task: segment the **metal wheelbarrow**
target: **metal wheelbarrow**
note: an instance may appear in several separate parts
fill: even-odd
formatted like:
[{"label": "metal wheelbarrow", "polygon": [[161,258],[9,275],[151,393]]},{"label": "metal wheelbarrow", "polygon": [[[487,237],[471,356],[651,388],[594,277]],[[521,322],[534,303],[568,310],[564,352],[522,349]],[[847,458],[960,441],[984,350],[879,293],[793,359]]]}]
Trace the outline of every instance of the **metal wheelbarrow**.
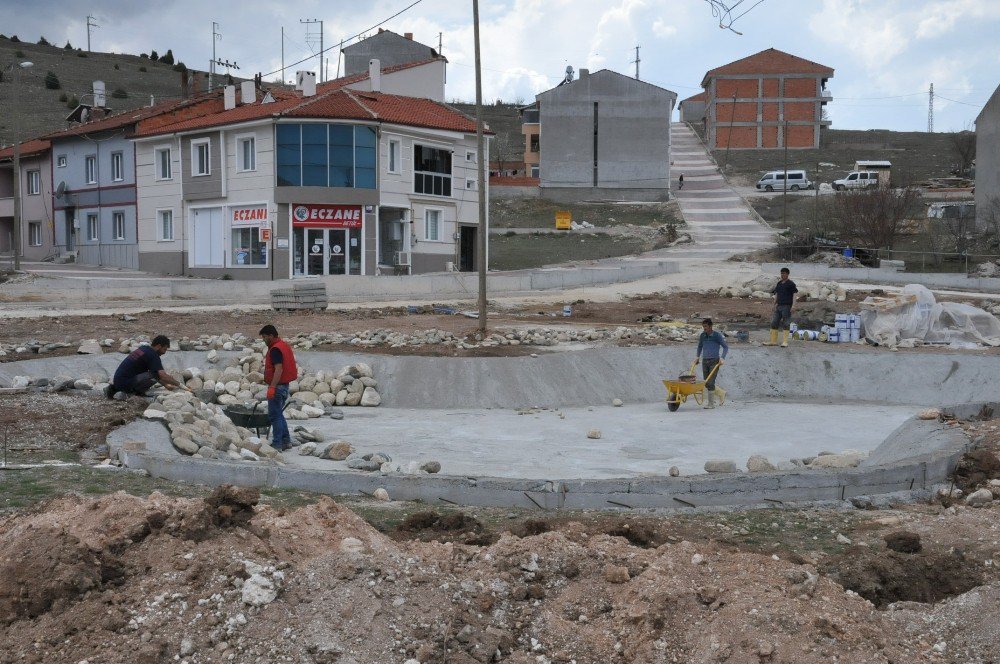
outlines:
[{"label": "metal wheelbarrow", "polygon": [[[266,401],[256,401],[251,408],[248,404],[227,406],[222,410],[236,426],[254,430],[259,438],[266,439],[270,432],[270,422],[267,410]],[[291,401],[290,397],[286,402],[282,410],[287,409]],[[263,403],[264,410],[259,410]]]},{"label": "metal wheelbarrow", "polygon": [[[720,365],[716,364],[704,381],[698,381],[695,371],[697,366],[697,359],[687,372],[683,373],[675,380],[666,380],[662,381],[667,390],[667,405],[669,411],[675,412],[689,397],[693,397],[697,405],[703,405],[705,398],[705,386],[707,382],[716,372]],[[724,401],[724,391],[720,395],[720,406]]]}]

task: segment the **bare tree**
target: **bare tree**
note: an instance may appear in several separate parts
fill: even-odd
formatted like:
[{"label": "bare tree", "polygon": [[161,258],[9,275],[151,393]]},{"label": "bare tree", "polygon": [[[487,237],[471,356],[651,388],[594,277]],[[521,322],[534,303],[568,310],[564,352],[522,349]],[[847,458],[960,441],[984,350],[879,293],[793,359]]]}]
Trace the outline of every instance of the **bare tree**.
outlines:
[{"label": "bare tree", "polygon": [[968,250],[970,237],[976,227],[976,219],[973,205],[959,204],[944,209],[940,218],[929,220],[939,223],[948,233],[953,241],[953,245],[956,252],[963,253]]},{"label": "bare tree", "polygon": [[861,190],[851,190],[837,193],[835,199],[835,213],[843,238],[861,246],[874,249],[891,249],[903,229],[904,222],[910,212],[917,197],[917,191],[912,188],[896,189],[883,185],[876,188]]},{"label": "bare tree", "polygon": [[490,160],[496,163],[498,171],[502,174],[506,164],[514,162],[520,162],[523,157],[524,149],[524,145],[523,140],[518,140],[521,136],[507,132],[500,132],[495,136],[491,142],[491,151]]},{"label": "bare tree", "polygon": [[982,227],[981,231],[987,236],[992,236],[988,241],[994,246],[1000,247],[1000,196],[992,196],[987,199],[983,209],[977,207],[976,214],[976,218]]},{"label": "bare tree", "polygon": [[956,175],[963,177],[967,175],[972,164],[976,156],[976,135],[974,131],[964,130],[951,135],[951,140],[953,151],[959,161]]}]

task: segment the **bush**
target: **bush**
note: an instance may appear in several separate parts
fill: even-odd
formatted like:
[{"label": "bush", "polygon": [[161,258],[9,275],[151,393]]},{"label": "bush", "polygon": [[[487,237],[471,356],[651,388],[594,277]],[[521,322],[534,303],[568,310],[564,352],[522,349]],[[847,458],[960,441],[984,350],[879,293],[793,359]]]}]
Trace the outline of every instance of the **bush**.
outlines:
[{"label": "bush", "polygon": [[[19,37],[18,39],[17,35],[13,35],[10,39],[10,41],[17,43],[20,42]],[[18,57],[23,57],[23,55],[22,55]]]},{"label": "bush", "polygon": [[124,89],[120,88],[116,88],[111,94],[112,97],[121,99],[128,98],[128,93]]},{"label": "bush", "polygon": [[148,71],[146,67],[144,66],[140,66],[138,69],[139,72],[146,72]]},{"label": "bush", "polygon": [[155,50],[151,50],[149,54],[149,59],[153,61],[156,61],[160,58]]},{"label": "bush", "polygon": [[50,43],[43,37],[45,36],[41,36],[37,43],[38,45],[49,46],[50,46]]},{"label": "bush", "polygon": [[69,97],[66,103],[67,108],[72,110],[79,106],[79,102],[78,98],[74,95]]},{"label": "bush", "polygon": [[60,102],[64,102],[64,103],[68,101],[68,96],[65,92],[60,95],[59,100]]},{"label": "bush", "polygon": [[48,71],[44,80],[45,89],[56,90],[61,88],[60,81],[55,73],[51,71]]},{"label": "bush", "polygon": [[139,59],[148,59],[148,55],[145,53],[140,53],[139,57],[141,58]]},{"label": "bush", "polygon": [[160,62],[170,65],[173,65],[175,60],[171,49],[168,49],[166,53],[160,58]]},{"label": "bush", "polygon": [[64,47],[65,50],[73,50],[73,48],[70,42],[68,41],[67,41]]},{"label": "bush", "polygon": [[119,64],[115,64],[114,67],[115,70],[120,70],[120,68]]},{"label": "bush", "polygon": [[15,56],[18,58],[24,58],[25,56],[23,51],[19,50],[18,49],[15,53]]},{"label": "bush", "polygon": [[173,66],[173,71],[184,72],[188,70],[186,66],[183,62],[179,62]]},{"label": "bush", "polygon": [[77,57],[83,58],[87,58],[88,54],[80,49],[78,49],[77,54],[76,52]]}]

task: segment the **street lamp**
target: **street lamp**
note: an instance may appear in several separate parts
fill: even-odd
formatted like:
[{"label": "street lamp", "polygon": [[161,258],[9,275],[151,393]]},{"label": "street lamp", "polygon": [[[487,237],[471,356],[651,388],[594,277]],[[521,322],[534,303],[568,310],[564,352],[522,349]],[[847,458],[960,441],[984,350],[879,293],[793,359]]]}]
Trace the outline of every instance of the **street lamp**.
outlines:
[{"label": "street lamp", "polygon": [[[21,233],[21,203],[20,180],[20,148],[19,125],[19,72],[14,70],[13,79],[13,137],[14,141],[13,152],[13,187],[14,191],[13,250],[14,257],[13,266],[15,271],[20,271]],[[33,66],[32,62],[26,61],[10,65],[9,69],[27,69]]]}]

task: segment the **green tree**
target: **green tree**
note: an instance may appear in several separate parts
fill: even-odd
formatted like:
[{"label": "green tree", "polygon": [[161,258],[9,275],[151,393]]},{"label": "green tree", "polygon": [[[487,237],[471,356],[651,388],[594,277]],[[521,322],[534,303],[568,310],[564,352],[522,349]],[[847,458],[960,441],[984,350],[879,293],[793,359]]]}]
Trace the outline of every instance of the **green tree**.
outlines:
[{"label": "green tree", "polygon": [[19,37],[18,39],[17,35],[13,35],[10,39],[10,41],[17,43],[20,42]]},{"label": "green tree", "polygon": [[73,48],[70,42],[68,41],[67,41],[64,47],[65,50],[73,50]]},{"label": "green tree", "polygon": [[170,65],[173,65],[175,61],[171,49],[168,49],[166,53],[160,58],[160,62]]},{"label": "green tree", "polygon": [[188,70],[186,66],[183,62],[179,62],[173,66],[173,71],[184,72]]},{"label": "green tree", "polygon": [[52,71],[48,71],[44,80],[44,84],[47,89],[56,90],[61,88],[60,82],[56,74]]},{"label": "green tree", "polygon": [[71,109],[76,109],[79,104],[78,98],[74,95],[71,95],[66,103],[67,108]]},{"label": "green tree", "polygon": [[149,55],[149,59],[153,61],[157,61],[159,58],[157,53],[155,50],[151,50]]},{"label": "green tree", "polygon": [[38,43],[38,45],[48,46],[51,44],[43,37],[45,36],[41,36],[37,43]]},{"label": "green tree", "polygon": [[111,95],[113,98],[117,98],[121,99],[128,98],[128,93],[122,88],[116,88]]},{"label": "green tree", "polygon": [[68,101],[68,96],[65,92],[60,95],[59,100],[59,101],[64,103]]}]

